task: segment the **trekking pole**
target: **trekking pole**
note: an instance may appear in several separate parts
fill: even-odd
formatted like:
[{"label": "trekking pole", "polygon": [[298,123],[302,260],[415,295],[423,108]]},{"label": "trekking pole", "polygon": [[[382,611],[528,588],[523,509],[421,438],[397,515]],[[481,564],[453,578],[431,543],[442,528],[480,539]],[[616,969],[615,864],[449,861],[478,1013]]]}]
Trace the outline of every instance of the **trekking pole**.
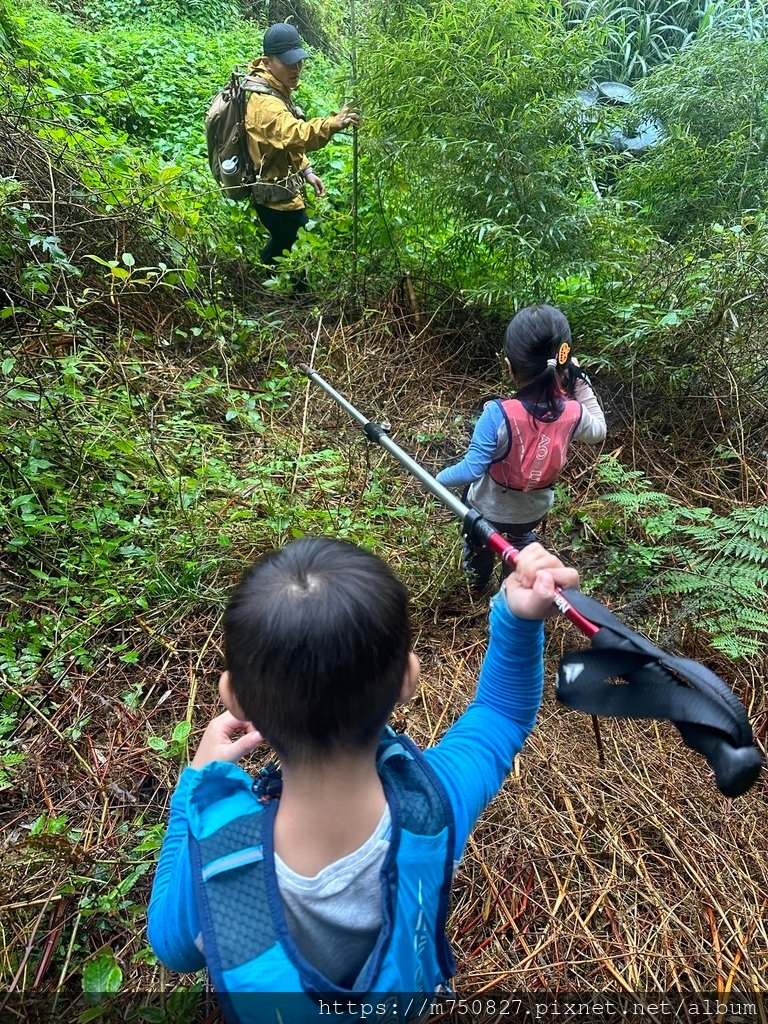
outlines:
[{"label": "trekking pole", "polygon": [[[719,790],[728,797],[741,795],[755,783],[762,766],[762,756],[753,741],[752,729],[742,703],[723,681],[701,663],[668,654],[625,625],[602,604],[576,590],[555,589],[554,605],[591,640],[591,649],[565,654],[559,663],[556,690],[558,701],[571,708],[596,716],[670,720],[677,728],[685,744],[703,755],[712,767]],[[499,555],[504,564],[512,568],[520,552],[475,510],[470,508],[439,482],[389,437],[388,428],[369,419],[330,385],[323,377],[304,363],[296,367],[323,390],[362,427],[365,436],[385,449],[429,491],[462,521],[464,536],[471,542],[484,544]],[[607,679],[624,679],[627,685],[604,684]]]},{"label": "trekking pole", "polygon": [[[391,439],[386,428],[368,419],[319,375],[305,364],[299,364],[298,369],[322,388],[354,419],[359,423],[368,439],[379,444],[389,452],[431,493],[436,497],[463,522],[465,535],[483,543],[500,556],[503,564],[513,567],[519,552],[475,510],[468,507],[449,490],[440,483]],[[554,601],[559,610],[590,638],[599,628],[578,612],[566,598],[562,590],[556,588]]]}]

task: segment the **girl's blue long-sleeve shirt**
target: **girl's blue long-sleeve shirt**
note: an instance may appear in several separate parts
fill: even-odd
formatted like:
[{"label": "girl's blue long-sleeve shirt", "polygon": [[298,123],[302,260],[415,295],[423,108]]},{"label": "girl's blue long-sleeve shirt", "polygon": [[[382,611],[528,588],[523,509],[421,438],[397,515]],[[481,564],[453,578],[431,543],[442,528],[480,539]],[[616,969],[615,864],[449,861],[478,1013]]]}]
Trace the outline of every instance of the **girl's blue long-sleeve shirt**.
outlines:
[{"label": "girl's blue long-sleeve shirt", "polygon": [[466,453],[460,462],[439,472],[436,478],[440,484],[450,487],[463,487],[481,478],[488,470],[496,454],[499,444],[499,438],[502,431],[506,432],[506,424],[501,405],[495,401],[488,401],[485,406],[474,428],[472,437]]},{"label": "girl's blue long-sleeve shirt", "polygon": [[[491,604],[489,645],[482,666],[475,699],[437,745],[423,752],[444,786],[454,815],[456,831],[454,858],[458,862],[479,815],[497,793],[532,728],[541,702],[543,683],[543,623],[520,620],[509,612],[504,595],[499,593]],[[157,956],[168,968],[184,973],[204,968],[206,959],[195,942],[201,931],[195,900],[188,844],[187,797],[197,770],[185,768],[172,798],[169,824],[158,862],[149,909],[148,939]]]}]

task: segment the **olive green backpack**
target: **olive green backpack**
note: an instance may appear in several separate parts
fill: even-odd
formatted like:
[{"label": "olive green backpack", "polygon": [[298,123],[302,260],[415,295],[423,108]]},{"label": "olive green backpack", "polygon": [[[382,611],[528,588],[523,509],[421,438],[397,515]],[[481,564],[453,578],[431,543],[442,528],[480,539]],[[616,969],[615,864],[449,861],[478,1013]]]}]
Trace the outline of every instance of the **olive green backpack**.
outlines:
[{"label": "olive green backpack", "polygon": [[295,117],[304,120],[303,112],[263,79],[235,68],[229,82],[215,97],[211,103],[206,118],[206,131],[208,159],[211,172],[227,197],[239,201],[252,199],[257,203],[283,202],[294,198],[301,190],[304,180],[298,172],[281,179],[267,180],[257,174],[248,151],[245,123],[245,106],[249,93],[270,94],[281,100]]}]

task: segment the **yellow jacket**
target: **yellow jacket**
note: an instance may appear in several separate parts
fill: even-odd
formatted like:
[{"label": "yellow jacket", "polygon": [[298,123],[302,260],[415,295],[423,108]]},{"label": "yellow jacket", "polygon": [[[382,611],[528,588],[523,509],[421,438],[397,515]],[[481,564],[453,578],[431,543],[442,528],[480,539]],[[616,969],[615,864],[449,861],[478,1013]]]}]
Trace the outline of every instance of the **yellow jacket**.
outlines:
[{"label": "yellow jacket", "polygon": [[[266,180],[278,180],[311,165],[305,154],[326,146],[337,129],[334,117],[314,118],[304,121],[296,118],[278,97],[267,94],[250,93],[246,102],[245,121],[249,153],[258,174]],[[268,85],[290,100],[290,95],[261,62],[253,63],[250,73],[264,79]],[[285,202],[264,204],[276,210],[299,210],[305,207],[303,193]]]}]

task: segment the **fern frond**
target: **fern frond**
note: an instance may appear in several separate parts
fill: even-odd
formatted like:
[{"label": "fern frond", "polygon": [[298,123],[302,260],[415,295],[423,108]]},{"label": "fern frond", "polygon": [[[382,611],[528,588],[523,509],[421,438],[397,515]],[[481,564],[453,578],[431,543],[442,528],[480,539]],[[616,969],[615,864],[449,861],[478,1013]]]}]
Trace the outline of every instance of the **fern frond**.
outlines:
[{"label": "fern frond", "polygon": [[719,545],[722,541],[722,533],[716,532],[711,523],[706,525],[680,525],[679,530],[680,534],[702,545]]},{"label": "fern frond", "polygon": [[[612,547],[607,569],[629,589],[640,584],[648,594],[648,583],[654,581],[650,592],[673,599],[690,621],[710,637],[715,647],[734,658],[755,655],[768,645],[768,615],[765,594],[768,589],[768,506],[737,508],[727,514],[715,515],[709,507],[688,508],[653,487],[644,475],[623,468],[611,455],[600,459],[598,478],[613,489],[579,514],[587,520],[593,508],[597,536],[602,516],[611,522],[609,538]],[[624,530],[624,547],[616,547],[616,532]]]},{"label": "fern frond", "polygon": [[734,511],[732,518],[737,522],[745,522],[764,532],[764,534],[768,534],[768,506],[763,505],[752,508],[741,508]]},{"label": "fern frond", "polygon": [[734,660],[747,657],[755,657],[763,655],[765,651],[767,637],[759,638],[749,637],[739,633],[738,635],[728,634],[715,635],[712,639],[712,646]]},{"label": "fern frond", "polygon": [[[742,561],[752,563],[759,566],[768,563],[768,545],[757,542],[751,537],[743,535],[737,535],[723,542],[720,546],[719,552],[723,558],[734,557]],[[763,575],[764,585],[768,585],[768,569]]]},{"label": "fern frond", "polygon": [[672,570],[663,574],[657,585],[658,592],[671,595],[702,594],[705,600],[709,593],[715,606],[722,605],[726,597],[729,605],[734,600],[764,601],[764,584],[740,568],[725,575],[722,568],[709,566],[706,570],[685,572],[678,570]]},{"label": "fern frond", "polygon": [[629,470],[612,455],[603,455],[598,458],[595,469],[597,479],[601,482],[615,486],[628,487],[632,485],[639,490],[646,490],[650,488],[650,482],[640,470]]},{"label": "fern frond", "polygon": [[637,493],[633,493],[625,491],[604,495],[605,501],[623,508],[634,510],[649,507],[663,507],[669,503],[669,499],[659,492],[651,491],[644,491]]},{"label": "fern frond", "polygon": [[768,641],[768,613],[748,606],[737,614],[733,613],[721,615],[716,621],[717,628],[722,632],[727,632],[739,629],[749,630],[758,633],[764,633]]}]

